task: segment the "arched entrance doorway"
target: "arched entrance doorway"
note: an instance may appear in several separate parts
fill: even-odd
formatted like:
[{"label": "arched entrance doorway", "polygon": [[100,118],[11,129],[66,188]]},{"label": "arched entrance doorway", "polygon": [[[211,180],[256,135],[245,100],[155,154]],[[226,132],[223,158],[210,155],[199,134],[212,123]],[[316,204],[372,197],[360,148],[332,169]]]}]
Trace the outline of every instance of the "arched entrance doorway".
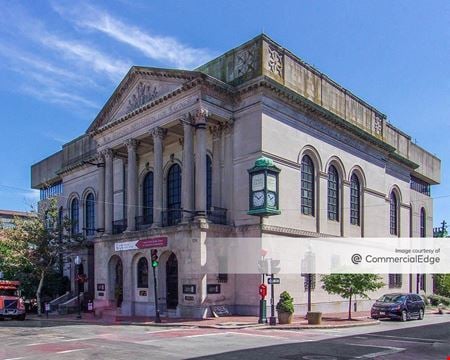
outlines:
[{"label": "arched entrance doorway", "polygon": [[121,307],[123,300],[123,266],[121,258],[118,256],[113,256],[110,260],[109,273],[110,271],[110,298],[112,301],[114,306]]},{"label": "arched entrance doorway", "polygon": [[167,309],[176,309],[178,302],[178,263],[176,255],[173,252],[169,257],[166,263],[166,297]]}]

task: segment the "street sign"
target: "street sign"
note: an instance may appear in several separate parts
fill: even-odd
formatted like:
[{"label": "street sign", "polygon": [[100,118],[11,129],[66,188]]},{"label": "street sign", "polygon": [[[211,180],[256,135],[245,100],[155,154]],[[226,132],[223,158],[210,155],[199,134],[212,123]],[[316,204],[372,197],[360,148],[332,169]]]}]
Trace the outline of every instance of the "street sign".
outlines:
[{"label": "street sign", "polygon": [[164,236],[152,238],[137,240],[139,241],[123,242],[119,242],[115,243],[115,251],[122,251],[131,250],[144,249],[153,248],[166,247],[168,243],[168,238]]},{"label": "street sign", "polygon": [[272,285],[280,284],[280,278],[270,278],[270,277],[266,280],[268,280],[268,284],[271,284],[269,285],[274,284]]}]

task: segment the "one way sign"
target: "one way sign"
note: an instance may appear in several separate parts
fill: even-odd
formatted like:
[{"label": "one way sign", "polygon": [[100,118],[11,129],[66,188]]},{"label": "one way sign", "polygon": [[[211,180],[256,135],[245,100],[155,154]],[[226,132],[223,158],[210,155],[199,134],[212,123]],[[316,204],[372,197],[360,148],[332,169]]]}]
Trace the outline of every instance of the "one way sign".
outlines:
[{"label": "one way sign", "polygon": [[280,284],[280,278],[270,278],[270,277],[266,280],[268,280],[268,284],[270,285],[273,284],[275,285]]}]

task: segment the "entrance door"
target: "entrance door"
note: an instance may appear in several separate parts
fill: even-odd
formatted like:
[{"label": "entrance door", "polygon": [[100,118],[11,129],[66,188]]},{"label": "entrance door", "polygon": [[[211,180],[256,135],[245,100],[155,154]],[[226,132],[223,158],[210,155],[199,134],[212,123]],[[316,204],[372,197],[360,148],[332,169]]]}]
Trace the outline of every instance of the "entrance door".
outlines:
[{"label": "entrance door", "polygon": [[173,252],[169,257],[166,263],[166,291],[167,291],[166,295],[167,309],[176,309],[178,302],[178,265],[177,258]]},{"label": "entrance door", "polygon": [[114,293],[117,307],[121,307],[121,305],[123,301],[123,267],[121,259],[118,259],[118,260],[115,267],[115,276]]}]

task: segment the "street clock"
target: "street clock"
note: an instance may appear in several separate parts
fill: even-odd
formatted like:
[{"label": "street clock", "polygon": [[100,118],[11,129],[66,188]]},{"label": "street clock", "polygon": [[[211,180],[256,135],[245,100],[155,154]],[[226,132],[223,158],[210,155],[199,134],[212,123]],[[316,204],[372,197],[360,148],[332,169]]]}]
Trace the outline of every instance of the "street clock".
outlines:
[{"label": "street clock", "polygon": [[281,213],[279,209],[279,187],[278,180],[280,169],[276,167],[271,159],[265,157],[261,157],[255,161],[254,167],[248,170],[249,174],[249,208],[248,215],[265,216],[278,215]]}]

